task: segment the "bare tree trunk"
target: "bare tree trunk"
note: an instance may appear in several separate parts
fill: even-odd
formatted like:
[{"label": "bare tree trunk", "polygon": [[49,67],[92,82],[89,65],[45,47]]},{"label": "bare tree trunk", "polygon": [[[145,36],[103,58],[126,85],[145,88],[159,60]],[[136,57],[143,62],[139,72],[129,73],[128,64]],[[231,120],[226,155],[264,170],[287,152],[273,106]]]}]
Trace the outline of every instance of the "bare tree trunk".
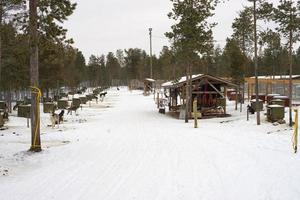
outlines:
[{"label": "bare tree trunk", "polygon": [[258,104],[259,100],[258,94],[259,94],[258,88],[259,90],[258,83],[258,71],[257,54],[257,29],[256,25],[257,21],[256,10],[256,0],[254,0],[254,6],[253,10],[254,16],[254,44],[255,56],[254,60],[255,70],[255,80],[256,104],[257,121],[257,125],[260,125],[260,119],[259,102]]},{"label": "bare tree trunk", "polygon": [[189,111],[188,115],[189,119],[191,117],[190,115],[192,111],[193,100],[192,97],[192,65],[189,65]]},{"label": "bare tree trunk", "polygon": [[11,87],[9,87],[7,95],[7,100],[8,112],[11,113],[12,111],[12,92]]},{"label": "bare tree trunk", "polygon": [[[30,13],[29,29],[30,33],[30,64],[31,86],[34,87],[38,87],[39,85],[38,55],[38,43],[37,20],[37,0],[31,0],[29,1]],[[42,151],[41,150],[40,129],[39,106],[38,94],[36,90],[31,92],[31,146],[30,150],[36,152]]]}]

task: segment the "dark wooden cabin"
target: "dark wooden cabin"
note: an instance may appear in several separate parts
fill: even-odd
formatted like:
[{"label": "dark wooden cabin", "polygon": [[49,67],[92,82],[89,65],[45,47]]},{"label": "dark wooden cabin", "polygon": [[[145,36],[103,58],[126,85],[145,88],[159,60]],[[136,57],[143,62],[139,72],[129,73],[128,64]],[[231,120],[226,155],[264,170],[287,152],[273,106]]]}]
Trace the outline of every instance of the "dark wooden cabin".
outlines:
[{"label": "dark wooden cabin", "polygon": [[[198,107],[198,112],[201,112],[202,116],[226,116],[227,89],[230,88],[234,89],[238,92],[238,85],[234,84],[229,81],[215,76],[202,74],[192,76],[192,101],[197,99]],[[186,88],[187,84],[186,77],[179,78],[180,79],[164,83],[162,86],[165,91],[165,93],[169,100],[169,107],[170,111],[176,112],[180,112],[180,110],[185,103],[186,99]]]}]

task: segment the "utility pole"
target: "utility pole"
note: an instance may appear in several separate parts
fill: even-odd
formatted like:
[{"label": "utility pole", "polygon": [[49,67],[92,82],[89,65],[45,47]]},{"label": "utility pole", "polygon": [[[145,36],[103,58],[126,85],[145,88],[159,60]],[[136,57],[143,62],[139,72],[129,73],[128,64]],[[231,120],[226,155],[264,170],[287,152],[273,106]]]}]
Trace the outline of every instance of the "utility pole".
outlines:
[{"label": "utility pole", "polygon": [[253,9],[254,21],[254,49],[255,53],[254,57],[255,73],[255,81],[256,99],[256,106],[257,120],[257,125],[260,125],[260,116],[259,103],[258,92],[259,94],[258,79],[258,71],[257,54],[257,20],[256,1],[258,0],[253,0],[254,5]]},{"label": "utility pole", "polygon": [[292,115],[292,89],[293,91],[292,83],[293,65],[293,59],[292,55],[293,47],[293,33],[294,23],[292,7],[293,2],[291,0],[290,5],[290,20],[291,26],[289,36],[289,126],[291,127],[293,126]]},{"label": "utility pole", "polygon": [[41,150],[40,129],[39,102],[40,94],[40,90],[38,89],[39,83],[39,74],[38,59],[39,61],[38,54],[38,32],[37,27],[38,29],[37,18],[38,18],[37,13],[37,0],[30,0],[29,3],[29,23],[30,45],[30,80],[32,89],[31,96],[31,146],[30,150],[34,152],[40,152]]},{"label": "utility pole", "polygon": [[150,43],[150,76],[151,80],[153,77],[153,68],[152,53],[152,30],[154,29],[150,28],[149,29]]}]

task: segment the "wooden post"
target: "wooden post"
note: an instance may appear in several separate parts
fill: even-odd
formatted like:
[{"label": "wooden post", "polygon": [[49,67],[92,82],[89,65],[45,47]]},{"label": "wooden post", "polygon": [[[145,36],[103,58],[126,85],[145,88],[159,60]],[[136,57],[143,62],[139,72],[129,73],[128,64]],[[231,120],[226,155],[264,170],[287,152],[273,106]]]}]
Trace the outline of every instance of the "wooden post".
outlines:
[{"label": "wooden post", "polygon": [[157,96],[157,108],[159,108],[159,100],[160,96],[158,91]]},{"label": "wooden post", "polygon": [[[242,100],[243,96],[240,100],[239,98],[240,108],[240,112],[242,112],[242,110],[243,98]],[[239,95],[237,96],[241,97],[241,88],[239,88]]]},{"label": "wooden post", "polygon": [[292,138],[293,144],[293,148],[295,153],[297,153],[298,137],[298,111],[297,109],[293,110],[295,111],[295,120],[294,129],[293,140]]},{"label": "wooden post", "polygon": [[250,91],[251,85],[248,80],[247,84],[248,88],[247,87],[248,92],[247,97],[248,95],[248,102],[250,99]]},{"label": "wooden post", "polygon": [[225,85],[224,90],[224,96],[225,100],[224,113],[225,117],[226,115],[226,109],[227,105],[226,107],[227,101],[227,88]]},{"label": "wooden post", "polygon": [[195,98],[193,102],[193,107],[194,121],[194,128],[198,128],[198,119],[197,121],[198,117],[197,102],[197,98]]},{"label": "wooden post", "polygon": [[238,103],[238,99],[239,95],[238,94],[239,90],[240,89],[236,88],[236,92],[235,97],[236,97],[235,104],[235,110],[237,110]]},{"label": "wooden post", "polygon": [[249,121],[249,109],[247,107],[247,121]]}]

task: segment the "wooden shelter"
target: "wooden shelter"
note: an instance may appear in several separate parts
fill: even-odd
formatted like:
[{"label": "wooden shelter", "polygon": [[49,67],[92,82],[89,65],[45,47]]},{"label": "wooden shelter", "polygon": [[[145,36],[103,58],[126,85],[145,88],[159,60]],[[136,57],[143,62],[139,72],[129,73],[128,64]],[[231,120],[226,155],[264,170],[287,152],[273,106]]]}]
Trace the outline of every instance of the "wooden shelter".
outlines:
[{"label": "wooden shelter", "polygon": [[[202,74],[192,75],[192,96],[191,101],[197,98],[197,106],[198,112],[200,112],[202,116],[226,116],[227,88],[233,88],[237,91],[239,91],[238,85],[234,84],[227,80],[217,77],[210,75]],[[170,111],[176,112],[182,109],[182,105],[185,105],[186,99],[186,88],[187,84],[186,77],[179,78],[180,79],[164,83],[162,86],[164,88],[166,97],[169,99],[169,107]],[[166,94],[169,93],[169,96]]]},{"label": "wooden shelter", "polygon": [[155,86],[155,81],[154,79],[146,78],[144,81],[144,95],[149,95],[151,93]]}]

